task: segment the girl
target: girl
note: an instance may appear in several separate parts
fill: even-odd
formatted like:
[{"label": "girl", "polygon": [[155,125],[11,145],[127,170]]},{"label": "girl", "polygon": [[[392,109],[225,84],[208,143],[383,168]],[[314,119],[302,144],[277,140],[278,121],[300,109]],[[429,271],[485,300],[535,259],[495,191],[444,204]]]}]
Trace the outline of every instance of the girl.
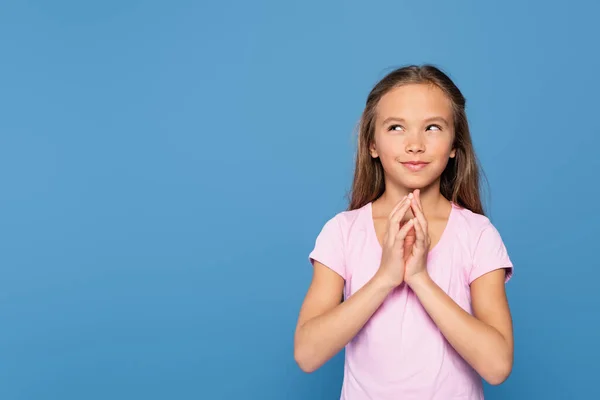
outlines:
[{"label": "girl", "polygon": [[513,266],[498,231],[484,214],[479,191],[479,173],[465,112],[465,99],[450,78],[435,66],[426,65],[400,68],[387,75],[370,92],[359,126],[358,152],[349,208],[326,221],[308,258],[313,266],[313,278],[300,311],[295,336],[295,360],[306,373],[314,371],[345,347],[345,363],[341,400],[436,399],[483,399],[482,378],[494,386],[501,383],[509,376],[513,361],[513,338],[511,317],[504,286],[511,276]]}]

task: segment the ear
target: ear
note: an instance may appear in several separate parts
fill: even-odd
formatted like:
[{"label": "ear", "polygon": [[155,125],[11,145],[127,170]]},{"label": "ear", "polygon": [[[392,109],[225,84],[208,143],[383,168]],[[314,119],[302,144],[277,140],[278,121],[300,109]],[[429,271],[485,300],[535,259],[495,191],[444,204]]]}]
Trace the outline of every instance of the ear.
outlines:
[{"label": "ear", "polygon": [[376,143],[372,142],[369,147],[369,151],[373,159],[374,158],[378,158],[378,154],[376,149],[375,144]]},{"label": "ear", "polygon": [[450,158],[454,158],[456,155],[456,150],[457,149],[453,148],[450,153]]}]

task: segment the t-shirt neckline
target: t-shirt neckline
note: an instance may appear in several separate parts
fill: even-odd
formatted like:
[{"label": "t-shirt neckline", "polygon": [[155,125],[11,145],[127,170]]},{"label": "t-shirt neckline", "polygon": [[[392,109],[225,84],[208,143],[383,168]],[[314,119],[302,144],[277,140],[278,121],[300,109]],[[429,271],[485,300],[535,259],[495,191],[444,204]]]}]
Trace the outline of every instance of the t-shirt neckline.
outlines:
[{"label": "t-shirt neckline", "polygon": [[[454,217],[457,208],[454,202],[451,202],[451,208],[447,223],[438,241],[433,248],[430,249],[428,253],[428,257],[438,252],[440,247],[449,239],[446,238],[450,235],[449,231],[451,230]],[[372,201],[366,204],[365,211],[367,216],[368,228],[368,235],[370,239],[375,244],[377,249],[381,252],[383,250],[376,233],[372,210]]]}]

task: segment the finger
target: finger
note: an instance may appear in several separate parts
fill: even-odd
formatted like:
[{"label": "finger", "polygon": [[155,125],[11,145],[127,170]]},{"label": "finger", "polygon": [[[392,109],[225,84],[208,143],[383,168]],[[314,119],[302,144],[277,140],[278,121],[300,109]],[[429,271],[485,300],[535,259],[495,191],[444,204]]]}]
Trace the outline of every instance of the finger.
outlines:
[{"label": "finger", "polygon": [[394,208],[393,212],[389,214],[388,223],[393,223],[393,221],[400,221],[405,213],[406,213],[406,210],[410,209],[410,198],[406,195]]},{"label": "finger", "polygon": [[410,211],[411,205],[411,200],[410,198],[406,198],[401,206],[396,211],[392,216],[390,219],[390,223],[399,225],[395,228],[400,228],[400,223],[404,218],[405,220],[406,213]]},{"label": "finger", "polygon": [[413,226],[414,225],[414,221],[415,220],[411,219],[401,228],[395,236],[395,244],[402,244],[402,248],[403,246],[404,240],[406,237],[408,233]]},{"label": "finger", "polygon": [[414,225],[414,221],[412,226],[404,237],[403,241],[404,245],[404,253],[406,256],[411,254],[414,245],[416,240],[416,233]]},{"label": "finger", "polygon": [[394,236],[398,233],[399,229],[400,221],[406,213],[406,212],[410,207],[410,201],[407,197],[403,202],[401,206],[395,212],[391,217],[388,222],[388,239],[387,243],[393,246]]},{"label": "finger", "polygon": [[394,207],[390,213],[388,214],[388,218],[387,231],[383,238],[383,244],[385,245],[387,242],[389,237],[390,229],[391,226],[390,221],[395,212],[404,204],[404,200],[408,197],[404,196]]},{"label": "finger", "polygon": [[420,197],[420,191],[419,189],[415,189],[410,195],[415,201],[415,203],[418,208],[418,209],[422,211],[423,209]]},{"label": "finger", "polygon": [[391,218],[396,211],[403,205],[404,201],[408,196],[405,195],[394,207],[390,213],[389,212],[388,218],[391,219]]},{"label": "finger", "polygon": [[427,221],[421,209],[417,204],[417,200],[413,199],[411,202],[411,208],[415,214],[415,216],[419,221],[424,231],[427,231]]},{"label": "finger", "polygon": [[417,203],[420,209],[423,210],[423,209],[420,196],[420,189],[416,189],[414,194],[417,201]]},{"label": "finger", "polygon": [[418,248],[422,249],[426,247],[425,237],[426,239],[425,233],[418,218],[414,218],[414,223],[416,235],[416,239],[415,244]]},{"label": "finger", "polygon": [[[414,190],[413,195],[416,200],[416,204],[419,210],[423,213],[423,206],[422,206],[420,194],[421,194],[420,189],[415,189],[415,192]],[[415,217],[417,216],[415,213]]]}]

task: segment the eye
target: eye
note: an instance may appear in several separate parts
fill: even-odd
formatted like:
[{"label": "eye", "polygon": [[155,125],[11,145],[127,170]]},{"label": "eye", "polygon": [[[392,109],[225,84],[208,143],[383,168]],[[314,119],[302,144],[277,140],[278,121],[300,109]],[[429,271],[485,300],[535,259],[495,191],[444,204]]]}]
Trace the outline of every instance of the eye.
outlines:
[{"label": "eye", "polygon": [[395,124],[393,125],[391,125],[388,129],[388,131],[401,131],[399,130],[404,128],[401,125]]},{"label": "eye", "polygon": [[435,129],[441,131],[442,129],[439,125],[431,124],[433,125],[429,125],[427,128],[428,131],[429,129],[429,128],[433,127],[437,128]]}]

